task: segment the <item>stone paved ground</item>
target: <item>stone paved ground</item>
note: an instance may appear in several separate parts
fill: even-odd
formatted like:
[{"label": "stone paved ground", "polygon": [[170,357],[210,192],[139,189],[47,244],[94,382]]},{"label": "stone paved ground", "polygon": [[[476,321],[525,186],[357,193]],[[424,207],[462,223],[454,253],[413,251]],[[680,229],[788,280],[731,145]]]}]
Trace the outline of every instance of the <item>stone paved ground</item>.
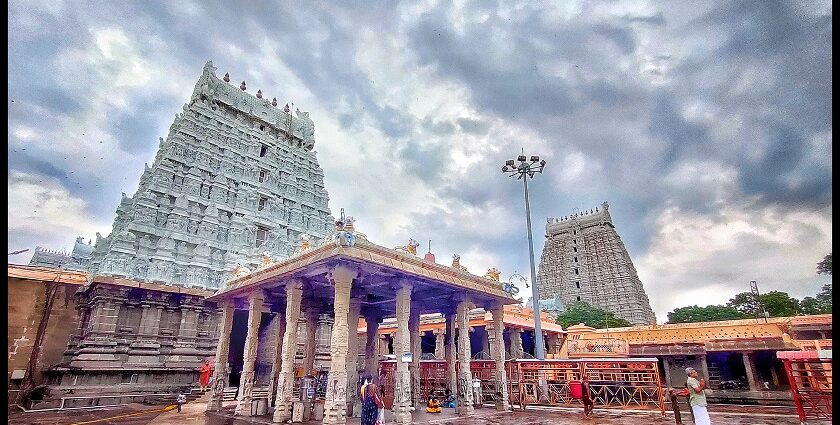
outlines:
[{"label": "stone paved ground", "polygon": [[[76,412],[59,412],[23,413],[19,411],[10,411],[8,423],[14,425],[44,425],[48,424],[67,425],[74,424],[91,425],[242,425],[258,423],[270,424],[270,416],[251,421],[221,417],[207,417],[204,412],[206,404],[202,399],[184,405],[181,413],[174,411],[159,413],[160,408],[141,405],[131,405],[116,409]],[[418,412],[414,423],[420,425],[437,425],[444,424],[467,425],[544,425],[554,424],[577,425],[643,425],[674,424],[674,416],[669,413],[664,419],[657,412],[609,409],[595,409],[593,419],[583,419],[580,408],[530,407],[526,412],[519,411],[500,413],[488,408],[477,410],[474,418],[457,418],[449,414],[435,415]],[[713,405],[710,409],[712,422],[717,425],[799,425],[794,408],[788,407]],[[692,424],[689,414],[683,410],[683,424]],[[831,423],[827,422],[808,422],[812,425]],[[358,419],[347,422],[358,424]]]}]

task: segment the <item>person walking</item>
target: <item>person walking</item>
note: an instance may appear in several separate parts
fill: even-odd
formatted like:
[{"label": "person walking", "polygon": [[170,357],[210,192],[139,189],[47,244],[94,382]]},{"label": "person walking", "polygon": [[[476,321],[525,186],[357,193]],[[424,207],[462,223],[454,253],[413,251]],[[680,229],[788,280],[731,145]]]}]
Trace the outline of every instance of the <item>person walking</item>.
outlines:
[{"label": "person walking", "polygon": [[705,379],[699,378],[699,374],[694,368],[690,367],[685,369],[688,376],[687,383],[689,394],[689,405],[693,414],[695,425],[711,425],[711,423],[707,408],[707,402],[705,393],[706,383]]},{"label": "person walking", "polygon": [[182,409],[182,405],[186,402],[186,397],[183,393],[179,393],[176,399],[177,411],[180,413]]},{"label": "person walking", "polygon": [[380,409],[384,408],[384,405],[379,395],[379,391],[377,385],[373,383],[369,383],[359,392],[362,400],[362,410],[360,420],[360,425],[376,425],[381,422]]},{"label": "person walking", "polygon": [[584,416],[587,418],[591,417],[594,406],[594,403],[591,397],[590,386],[588,375],[583,375],[581,383],[581,400],[583,404],[584,408]]}]

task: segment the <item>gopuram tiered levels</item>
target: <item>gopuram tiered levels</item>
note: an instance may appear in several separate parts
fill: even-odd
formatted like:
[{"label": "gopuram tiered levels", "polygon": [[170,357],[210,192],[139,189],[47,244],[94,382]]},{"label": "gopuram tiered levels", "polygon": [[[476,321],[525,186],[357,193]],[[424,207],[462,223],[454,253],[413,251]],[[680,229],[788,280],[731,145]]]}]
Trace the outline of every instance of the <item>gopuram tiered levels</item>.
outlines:
[{"label": "gopuram tiered levels", "polygon": [[73,393],[73,399],[50,399],[40,404],[45,408],[73,408],[91,404],[118,404],[141,400],[149,394],[180,392],[196,384],[200,365],[214,353],[218,339],[218,306],[206,299],[235,273],[246,273],[272,261],[288,257],[303,243],[320,244],[334,228],[321,170],[314,153],[314,125],[305,112],[294,111],[263,98],[261,90],[249,94],[245,83],[231,84],[228,75],[217,79],[213,65],[208,61],[183,112],[176,115],[166,139],[162,139],[153,164],[145,167],[136,192],[131,198],[123,194],[110,236],[98,236],[89,257],[87,283],[73,296],[79,311],[78,329],[71,337],[61,363],[47,371],[54,397]]},{"label": "gopuram tiered levels", "polygon": [[307,113],[296,110],[294,118],[288,106],[278,108],[276,99],[267,101],[258,89],[256,96],[246,92],[246,83],[236,86],[229,83],[229,77],[218,78],[210,61],[196,85],[190,100],[175,117],[166,139],[161,138],[154,164],[146,166],[135,195],[121,199],[111,234],[103,238],[98,233],[89,268],[90,275],[113,275],[144,281],[217,289],[235,265],[254,268],[264,251],[273,257],[285,258],[290,255],[301,237],[311,237],[316,245],[333,225],[321,169],[314,153],[314,125]]},{"label": "gopuram tiered levels", "polygon": [[638,325],[655,323],[655,316],[650,306],[650,302],[628,253],[612,222],[608,203],[604,202],[600,208],[560,218],[549,218],[546,227],[546,238],[537,279],[542,300],[558,300],[564,306],[577,301],[583,301],[612,312],[618,317]]}]

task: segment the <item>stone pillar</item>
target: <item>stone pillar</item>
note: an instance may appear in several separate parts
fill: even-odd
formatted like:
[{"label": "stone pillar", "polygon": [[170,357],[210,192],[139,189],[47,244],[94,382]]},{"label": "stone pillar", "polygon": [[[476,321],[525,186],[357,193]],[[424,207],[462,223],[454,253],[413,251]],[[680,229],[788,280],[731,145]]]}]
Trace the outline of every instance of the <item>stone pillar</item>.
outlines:
[{"label": "stone pillar", "polygon": [[96,334],[111,333],[115,333],[121,305],[119,303],[112,300],[97,300],[93,311],[91,315],[90,324],[91,332]]},{"label": "stone pillar", "polygon": [[283,312],[278,312],[273,321],[275,327],[272,331],[273,339],[272,345],[274,348],[274,354],[272,362],[272,366],[270,376],[271,383],[270,384],[269,400],[272,405],[275,403],[276,399],[275,391],[277,390],[280,371],[282,366],[282,354],[283,340],[286,328],[285,315]]},{"label": "stone pillar", "polygon": [[458,388],[457,386],[456,357],[455,334],[455,329],[456,315],[451,311],[445,314],[446,323],[445,344],[445,354],[447,365],[447,388],[453,392],[451,393],[457,395]]},{"label": "stone pillar", "polygon": [[258,334],[261,321],[262,311],[264,296],[261,290],[257,290],[249,295],[248,299],[249,305],[247,333],[243,353],[243,368],[240,381],[240,387],[237,405],[235,411],[235,415],[251,416],[251,406],[252,392],[255,381],[255,364],[257,353],[259,339]]},{"label": "stone pillar", "polygon": [[379,336],[379,354],[381,355],[385,355],[390,354],[389,344],[390,340],[390,335],[386,334],[384,334]]},{"label": "stone pillar", "polygon": [[[742,355],[743,360],[749,385],[750,391],[760,391],[760,387],[758,381],[757,374],[754,363],[752,357],[752,352],[743,352]],[[704,378],[708,380],[708,376]]]},{"label": "stone pillar", "polygon": [[696,357],[700,365],[700,372],[702,375],[702,377],[706,379],[708,385],[709,379],[709,373],[708,366],[707,357],[704,353],[704,355],[697,355]]},{"label": "stone pillar", "polygon": [[522,343],[522,330],[519,328],[511,328],[510,335],[510,345],[511,357],[514,359],[520,359],[524,357],[524,351]]},{"label": "stone pillar", "polygon": [[547,340],[547,353],[551,354],[552,358],[558,358],[560,353],[560,335],[556,333],[548,333]]},{"label": "stone pillar", "polygon": [[278,377],[278,384],[273,421],[277,423],[290,420],[292,416],[292,393],[294,382],[294,362],[297,349],[297,325],[299,318],[303,283],[299,280],[292,280],[286,284],[285,291],[286,291],[285,330],[282,346],[282,357],[280,373]]},{"label": "stone pillar", "polygon": [[314,364],[317,348],[317,340],[316,338],[319,325],[319,315],[316,306],[308,306],[304,314],[306,323],[306,339],[304,345],[304,357],[302,366],[305,374],[311,373],[314,368]]},{"label": "stone pillar", "polygon": [[361,414],[361,402],[359,397],[358,388],[359,375],[358,370],[359,346],[358,329],[361,306],[361,299],[357,298],[350,298],[349,303],[349,308],[347,316],[347,359],[346,363],[347,381],[347,393],[348,413],[355,417]]},{"label": "stone pillar", "polygon": [[142,308],[141,319],[138,334],[142,336],[150,336],[154,337],[158,336],[163,306],[154,305],[143,303]]},{"label": "stone pillar", "polygon": [[663,356],[664,374],[666,387],[673,388],[673,386],[671,376],[671,365],[670,358],[666,356]]},{"label": "stone pillar", "polygon": [[774,386],[777,387],[779,386],[779,379],[777,369],[777,365],[774,361],[771,365],[770,369],[771,375],[771,379]]},{"label": "stone pillar", "polygon": [[[380,345],[382,340],[378,334],[378,329],[381,318],[372,314],[365,315],[366,327],[365,365],[365,373],[374,378],[378,377],[379,356],[377,344],[379,341]],[[380,387],[383,383],[377,383]]]},{"label": "stone pillar", "polygon": [[470,367],[471,353],[470,339],[468,331],[469,327],[469,312],[472,307],[468,297],[466,295],[463,300],[458,303],[457,310],[457,321],[460,334],[458,341],[458,359],[459,363],[458,380],[458,394],[459,406],[458,413],[461,415],[469,415],[474,412],[472,388],[472,376]]},{"label": "stone pillar", "polygon": [[445,333],[443,329],[436,329],[432,332],[435,336],[435,350],[434,354],[436,359],[440,360],[444,359],[445,355],[444,344],[444,339]]},{"label": "stone pillar", "polygon": [[[350,293],[353,280],[357,275],[356,271],[345,266],[337,266],[330,272],[330,279],[333,283],[335,289],[334,304],[334,322],[331,337],[331,357],[324,411],[323,424],[345,424],[347,414],[348,362],[348,340],[349,328],[348,317],[350,313]],[[352,360],[353,368],[356,360]],[[355,314],[358,319],[358,309]]]},{"label": "stone pillar", "polygon": [[506,411],[510,409],[507,378],[505,368],[505,359],[504,340],[503,336],[504,326],[503,320],[504,316],[504,311],[502,305],[491,311],[493,319],[492,331],[488,335],[489,339],[492,335],[491,343],[492,357],[495,361],[496,371],[495,369],[496,405],[496,409]]},{"label": "stone pillar", "polygon": [[207,407],[207,411],[218,411],[222,409],[223,391],[227,383],[227,375],[226,371],[230,345],[230,337],[234,312],[234,309],[231,301],[225,300],[221,310],[222,316],[220,326],[220,330],[219,339],[217,345],[214,375],[214,381],[211,395]]},{"label": "stone pillar", "polygon": [[484,337],[483,342],[482,351],[488,354],[489,358],[493,358],[492,354],[491,353],[491,344],[490,340],[491,326],[484,325],[485,335],[485,339]]},{"label": "stone pillar", "polygon": [[420,342],[421,342],[419,329],[420,323],[419,303],[412,299],[410,315],[408,323],[410,338],[410,350],[412,354],[412,361],[409,368],[411,379],[411,394],[412,406],[417,406],[421,403],[420,394],[420,358],[422,353]]},{"label": "stone pillar", "polygon": [[178,333],[178,338],[195,338],[197,334],[198,312],[194,306],[184,305],[181,308],[181,320]]},{"label": "stone pillar", "polygon": [[411,377],[407,363],[402,361],[402,355],[411,349],[408,323],[411,312],[411,299],[412,285],[403,280],[396,292],[396,315],[397,327],[394,345],[394,353],[396,358],[394,400],[392,409],[394,422],[398,424],[412,424],[411,385]]}]

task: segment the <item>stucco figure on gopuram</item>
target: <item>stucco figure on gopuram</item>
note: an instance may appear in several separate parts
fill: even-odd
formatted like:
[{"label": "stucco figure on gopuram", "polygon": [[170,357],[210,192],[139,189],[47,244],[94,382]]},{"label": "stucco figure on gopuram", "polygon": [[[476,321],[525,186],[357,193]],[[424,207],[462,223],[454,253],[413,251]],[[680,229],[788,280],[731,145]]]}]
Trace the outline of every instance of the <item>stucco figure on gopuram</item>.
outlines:
[{"label": "stucco figure on gopuram", "polygon": [[322,241],[333,224],[321,170],[314,152],[314,125],[307,113],[296,110],[294,117],[289,107],[278,107],[276,99],[271,101],[246,93],[244,81],[239,88],[217,77],[212,62],[207,62],[189,101],[175,117],[166,139],[162,138],[153,164],[145,167],[137,191],[130,197],[123,194],[110,236],[97,235],[89,267],[90,275],[113,275],[138,280],[217,289],[236,265],[253,270],[259,268],[263,251],[278,259],[293,254],[301,235],[309,235],[315,246]]}]

